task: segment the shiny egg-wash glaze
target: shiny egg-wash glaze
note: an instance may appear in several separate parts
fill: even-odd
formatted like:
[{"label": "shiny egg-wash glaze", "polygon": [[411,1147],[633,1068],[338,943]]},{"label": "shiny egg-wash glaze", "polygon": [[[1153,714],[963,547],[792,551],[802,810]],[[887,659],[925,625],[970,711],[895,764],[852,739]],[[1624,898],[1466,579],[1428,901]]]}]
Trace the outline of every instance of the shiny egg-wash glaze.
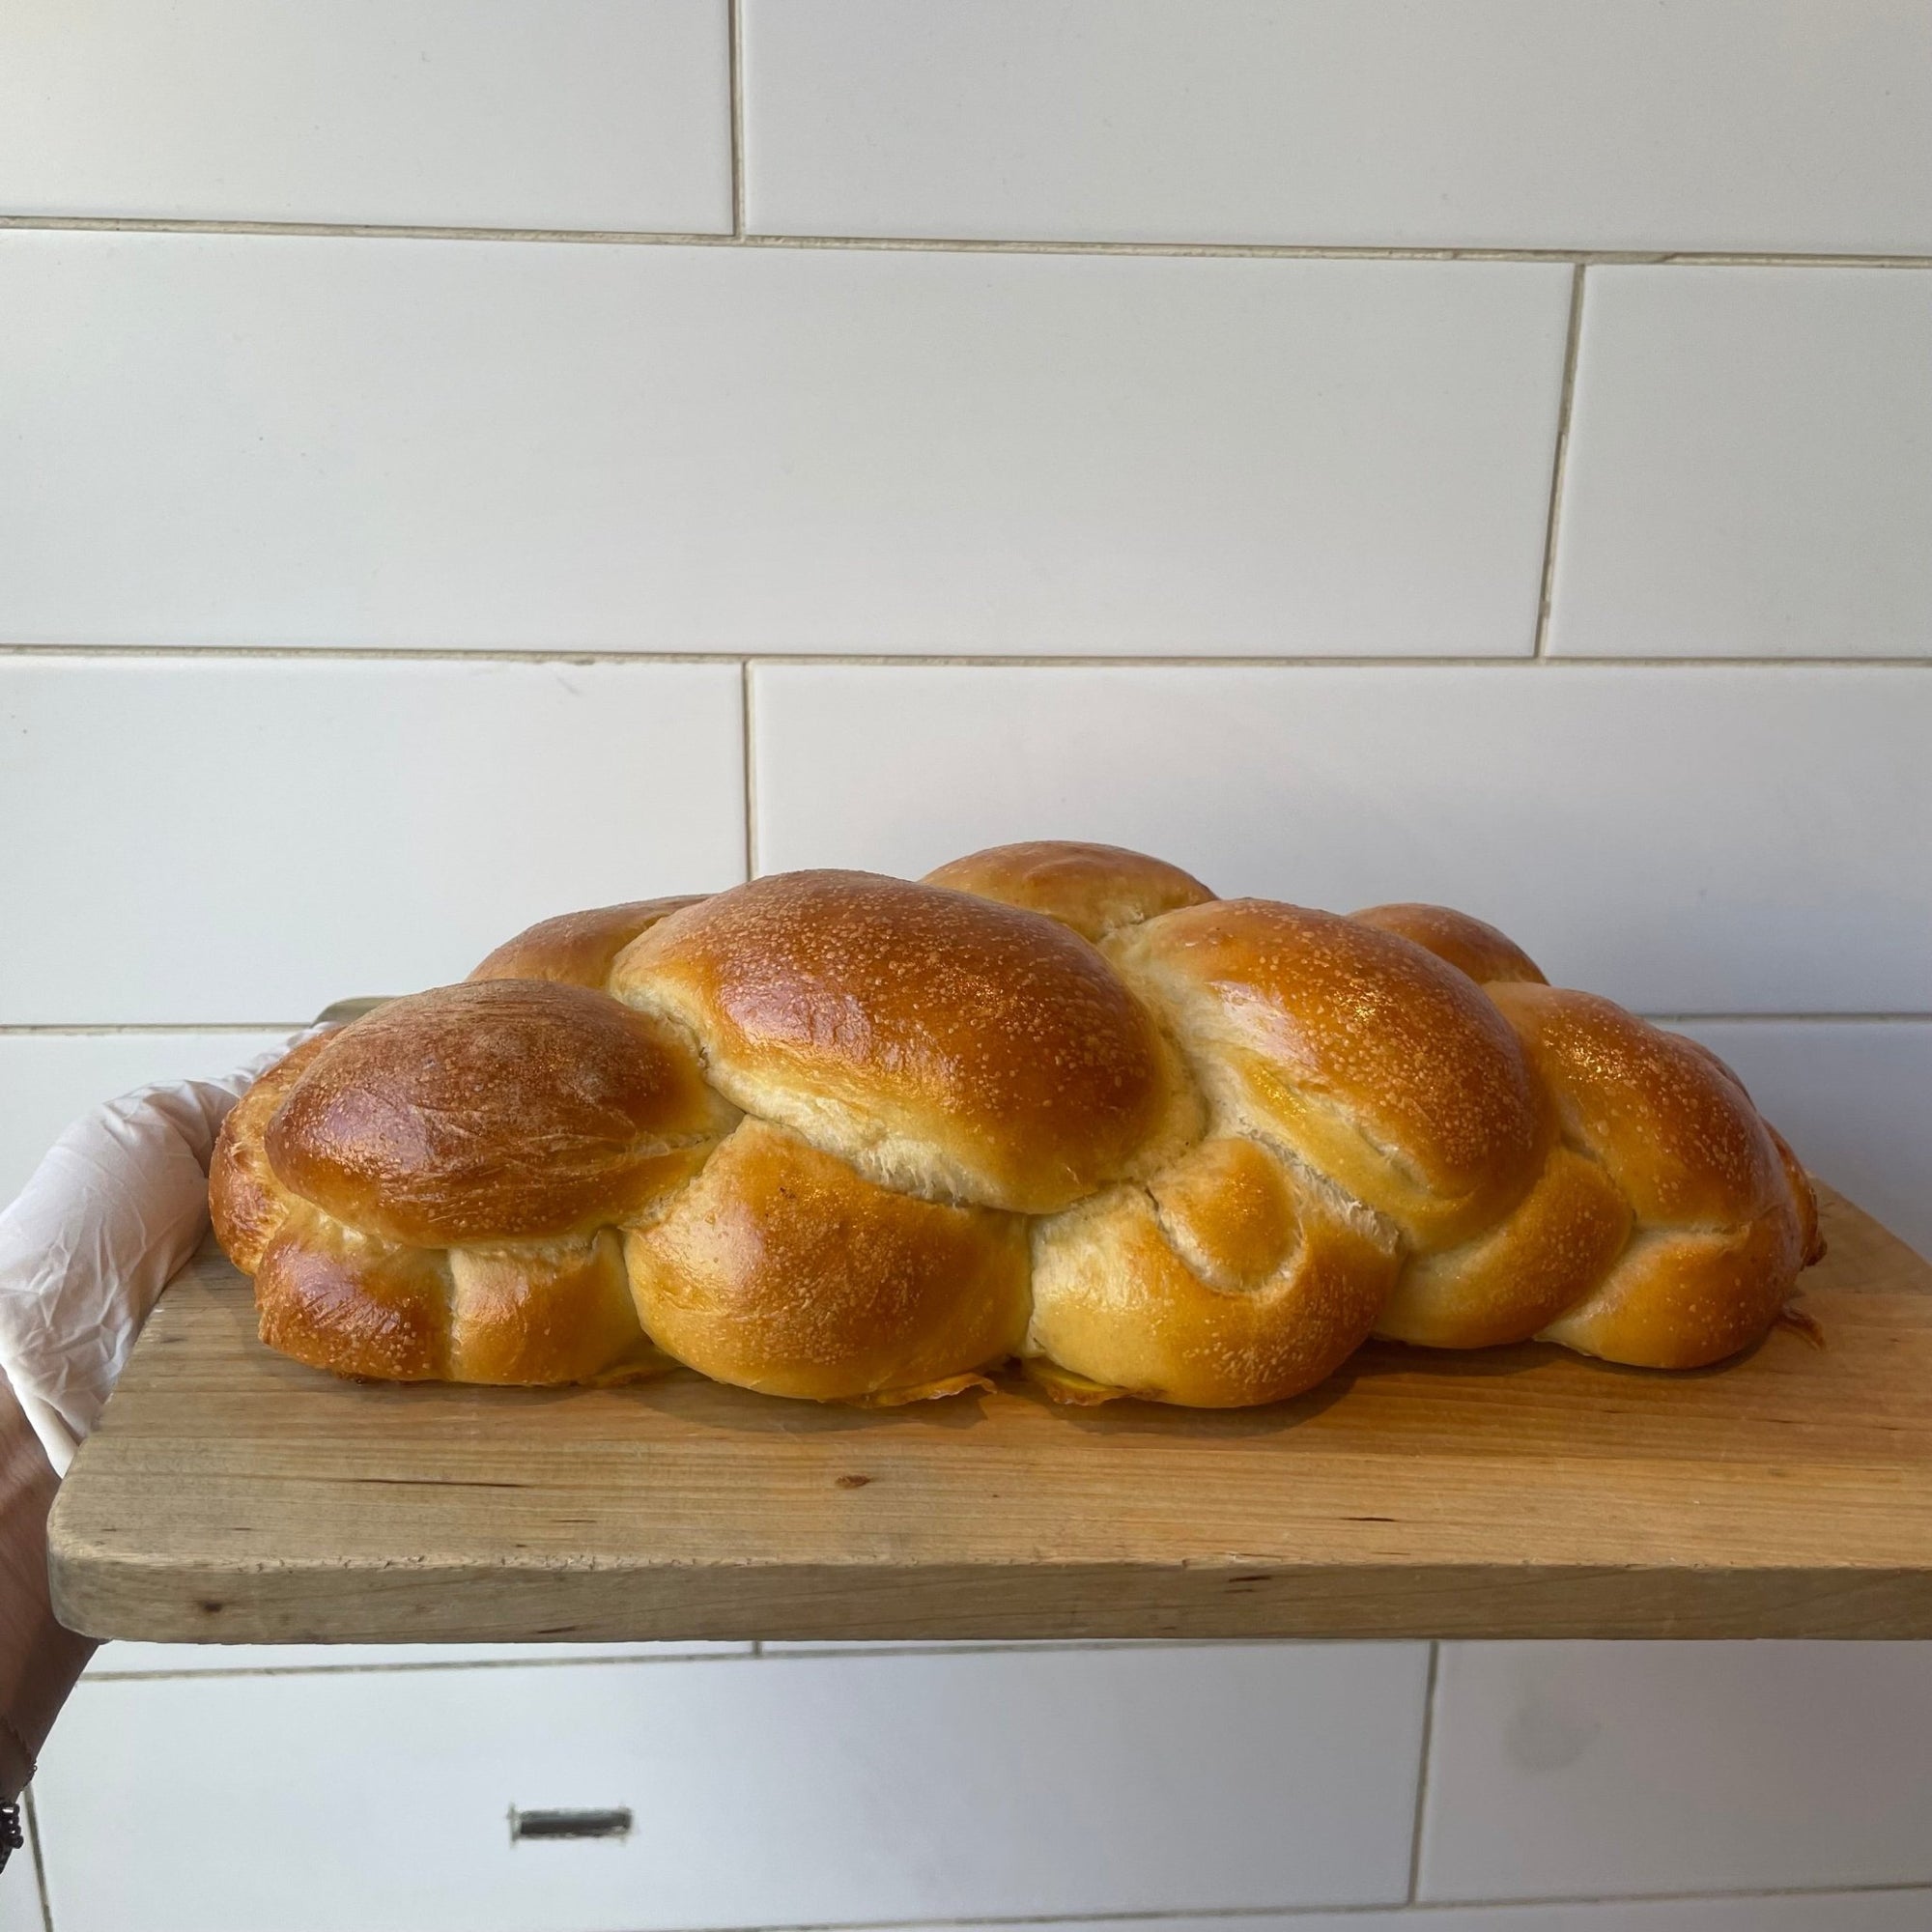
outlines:
[{"label": "shiny egg-wash glaze", "polygon": [[1804,1172],[1716,1057],[1589,994],[1555,989],[1502,933],[1447,908],[1393,904],[1345,918],[1266,900],[1223,900],[1175,867],[1107,846],[1040,842],[983,851],[914,883],[856,872],[781,873],[705,898],[644,901],[548,920],[497,949],[465,983],[404,999],[294,1050],[233,1111],[211,1179],[217,1236],[255,1283],[264,1339],[298,1359],[349,1376],[526,1384],[623,1380],[679,1361],[714,1378],[785,1397],[887,1404],[958,1392],[1013,1357],[1063,1401],[1126,1395],[1202,1407],[1271,1403],[1320,1382],[1372,1333],[1450,1350],[1543,1338],[1624,1364],[1685,1369],[1722,1360],[1761,1337],[1820,1245]]}]

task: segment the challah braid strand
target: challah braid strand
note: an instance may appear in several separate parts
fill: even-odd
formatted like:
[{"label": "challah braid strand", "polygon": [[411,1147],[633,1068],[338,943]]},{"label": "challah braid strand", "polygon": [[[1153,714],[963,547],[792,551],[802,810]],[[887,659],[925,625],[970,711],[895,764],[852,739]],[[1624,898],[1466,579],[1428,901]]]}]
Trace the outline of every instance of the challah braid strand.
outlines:
[{"label": "challah braid strand", "polygon": [[1449,909],[1403,904],[1370,908],[1355,919],[1409,938],[1458,966],[1488,992],[1507,1017],[1553,1105],[1564,1145],[1594,1164],[1629,1209],[1629,1234],[1581,1297],[1555,1302],[1540,1334],[1582,1350],[1640,1366],[1688,1367],[1721,1358],[1755,1340],[1775,1320],[1799,1271],[1823,1257],[1815,1193],[1790,1147],[1760,1115],[1732,1069],[1702,1044],[1649,1025],[1597,995],[1550,988],[1536,966],[1491,926]]},{"label": "challah braid strand", "polygon": [[[1378,1237],[1394,1279],[1372,1322],[1381,1335],[1433,1347],[1474,1348],[1539,1337],[1627,1364],[1684,1369],[1722,1359],[1759,1337],[1776,1318],[1801,1267],[1819,1257],[1815,1203],[1804,1172],[1717,1056],[1593,996],[1548,988],[1532,961],[1493,927],[1444,907],[1376,907],[1348,920],[1263,901],[1204,902],[1121,919],[1096,935],[1107,954],[1182,1040],[1210,1103],[1216,1146],[1233,1135],[1282,1159],[1281,1183],[1326,1208],[1301,1217],[1323,1304],[1366,1298],[1372,1264],[1358,1248],[1343,1273],[1358,1293],[1338,1298],[1333,1270],[1316,1270],[1341,1225]],[[1206,1349],[1203,1324],[1190,1321],[1177,1349],[1160,1350],[1161,1315],[1187,1295],[1181,1280],[1215,1281],[1200,1225],[1229,1220],[1190,1185],[1191,1218],[1166,1211],[1166,1177],[1144,1199],[1094,1204],[1037,1241],[1035,1341],[1045,1357],[1138,1394],[1187,1383],[1190,1401],[1236,1398],[1238,1387],[1280,1386],[1263,1348],[1237,1349],[1226,1315]],[[1066,849],[1020,846],[980,855],[941,873],[1054,913],[1048,881],[1067,876]],[[1131,1286],[1086,1238],[1106,1216],[1137,1257]],[[1104,1320],[1126,1297],[1144,1302],[1133,1325]],[[1254,1172],[1253,1152],[1215,1161],[1224,1174]],[[1067,911],[1082,919],[1092,894],[1071,892]],[[1173,1261],[1164,1271],[1146,1258],[1163,1245]]]},{"label": "challah braid strand", "polygon": [[885,1404],[959,1391],[1015,1353],[1057,1397],[1228,1406],[1280,1400],[1327,1376],[1372,1331],[1450,1348],[1545,1336],[1613,1359],[1674,1367],[1721,1358],[1763,1332],[1816,1241],[1804,1175],[1716,1058],[1586,995],[1558,992],[1492,927],[1435,907],[1381,907],[1349,920],[1261,901],[1221,901],[1177,867],[1110,847],[1047,842],[974,854],[916,885],[861,874],[783,874],[703,900],[646,901],[547,921],[495,952],[467,984],[399,1002],[274,1067],[233,1114],[212,1179],[218,1235],[256,1284],[265,1339],[304,1361],[357,1376],[534,1383],[628,1378],[675,1361],[772,1394]]}]

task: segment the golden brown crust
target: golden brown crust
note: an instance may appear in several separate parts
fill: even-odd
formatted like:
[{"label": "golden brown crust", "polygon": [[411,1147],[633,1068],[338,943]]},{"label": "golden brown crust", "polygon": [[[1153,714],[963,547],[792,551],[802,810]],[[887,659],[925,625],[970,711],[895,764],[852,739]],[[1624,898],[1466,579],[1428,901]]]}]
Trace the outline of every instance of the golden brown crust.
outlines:
[{"label": "golden brown crust", "polygon": [[1546,982],[1543,972],[1513,941],[1490,923],[1450,908],[1424,903],[1399,902],[1367,908],[1350,915],[1354,921],[1407,939],[1450,964],[1480,984],[1520,981]]},{"label": "golden brown crust", "polygon": [[1640,1020],[1606,999],[1572,990],[1520,984],[1494,987],[1492,994],[1514,1026],[1571,1140],[1602,1162],[1642,1223],[1735,1226],[1789,1200],[1782,1168],[1763,1122],[1732,1075],[1696,1044]]},{"label": "golden brown crust", "polygon": [[263,1138],[268,1123],[287,1094],[332,1036],[333,1029],[304,1040],[260,1076],[225,1117],[210,1168],[210,1214],[217,1239],[236,1266],[252,1273],[296,1201],[270,1165]]},{"label": "golden brown crust", "polygon": [[1043,1380],[1062,1399],[1094,1402],[1109,1391],[1192,1406],[1238,1406],[1283,1400],[1321,1381],[1365,1340],[1400,1265],[1395,1247],[1317,1195],[1297,1190],[1287,1169],[1252,1143],[1209,1140],[1152,1189],[1123,1185],[1037,1225],[1034,1243],[1034,1312],[1027,1344],[1029,1357],[1054,1365]]},{"label": "golden brown crust", "polygon": [[1804,1172],[1718,1057],[1591,996],[1553,989],[1503,934],[1444,907],[1384,905],[1348,919],[1262,901],[1218,902],[1183,872],[1114,848],[1058,843],[995,848],[915,884],[850,873],[789,874],[700,901],[644,901],[544,923],[494,953],[469,983],[396,1003],[283,1059],[230,1114],[210,1180],[218,1236],[256,1281],[264,1337],[298,1359],[346,1375],[533,1384],[627,1379],[679,1358],[719,1378],[795,1397],[883,1405],[960,1392],[1015,1350],[1057,1401],[1099,1402],[1122,1393],[1216,1407],[1280,1400],[1325,1377],[1370,1330],[1430,1347],[1473,1348],[1537,1335],[1621,1362],[1681,1369],[1719,1360],[1760,1337],[1818,1245],[1816,1205]]},{"label": "golden brown crust", "polygon": [[451,1301],[449,1379],[508,1386],[627,1379],[662,1371],[668,1364],[649,1343],[639,1325],[617,1232],[607,1226],[591,1236],[529,1247],[492,1250],[459,1249],[450,1251]]},{"label": "golden brown crust", "polygon": [[682,895],[632,902],[567,914],[537,923],[497,948],[468,976],[469,980],[542,980],[604,990],[616,955],[641,933],[667,915],[697,902],[704,895]]},{"label": "golden brown crust", "polygon": [[1031,1213],[1061,1208],[1126,1170],[1171,1102],[1150,1019],[1094,949],[1050,919],[956,892],[863,873],[823,871],[775,875],[720,895],[656,924],[619,956],[611,984],[619,999],[683,1022],[700,1042],[711,1081],[740,1108],[785,1125],[884,1180],[917,1193]]},{"label": "golden brown crust", "polygon": [[[1793,1209],[1798,1219],[1803,1266],[1808,1267],[1823,1259],[1825,1252],[1816,1194],[1809,1176],[1785,1139],[1768,1120],[1758,1117],[1778,1156],[1791,1193]],[[1736,1071],[1709,1047],[1685,1036],[1686,1042],[1707,1058],[1748,1100],[1748,1094]]]},{"label": "golden brown crust", "polygon": [[309,1365],[348,1377],[394,1380],[445,1379],[449,1376],[448,1330],[449,1279],[445,1256],[436,1251],[405,1247],[358,1234],[303,1204],[296,1208],[254,1271],[261,1338],[272,1348]]},{"label": "golden brown crust", "polygon": [[1516,985],[1492,989],[1521,1038],[1572,1143],[1598,1162],[1633,1210],[1637,1230],[1626,1251],[1590,1294],[1541,1331],[1567,1346],[1637,1366],[1690,1368],[1719,1360],[1762,1337],[1789,1293],[1803,1262],[1805,1238],[1782,1157],[1744,1089],[1722,1063],[1696,1043],[1656,1028],[1596,995],[1541,986]]},{"label": "golden brown crust", "polygon": [[1205,1284],[1227,1293],[1243,1293],[1263,1286],[1278,1271],[1299,1239],[1300,1217],[1288,1172],[1279,1158],[1254,1140],[1219,1134],[1203,1140],[1143,1185],[1168,1245]]},{"label": "golden brown crust", "polygon": [[774,1393],[821,1401],[916,1399],[1015,1352],[1024,1333],[1028,1308],[1026,1223],[1009,1213],[926,1202],[877,1186],[846,1164],[777,1127],[748,1119],[715,1153],[700,1178],[660,1219],[630,1232],[626,1249],[639,1314],[658,1346],[715,1379]]},{"label": "golden brown crust", "polygon": [[1435,1244],[1473,1236],[1528,1191],[1540,1165],[1539,1103],[1517,1042],[1492,1003],[1462,974],[1402,938],[1325,913],[1258,900],[1230,900],[1174,912],[1125,933],[1110,944],[1110,955],[1161,1010],[1196,1073],[1223,1110],[1247,1120],[1413,1238]]},{"label": "golden brown crust", "polygon": [[1094,943],[1120,928],[1179,908],[1209,901],[1216,895],[1193,876],[1162,861],[1113,845],[1069,841],[1040,840],[996,846],[950,863],[925,875],[925,882],[1031,910],[1056,920]]},{"label": "golden brown crust", "polygon": [[1758,1342],[1769,1329],[1787,1298],[1801,1264],[1796,1218],[1783,1203],[1739,1229],[1706,1233],[1664,1230],[1639,1236],[1590,1297],[1543,1330],[1544,1338],[1594,1355],[1632,1366],[1685,1370],[1713,1365]]},{"label": "golden brown crust", "polygon": [[1817,1197],[1809,1175],[1786,1140],[1769,1121],[1763,1121],[1764,1125],[1778,1154],[1791,1193],[1799,1229],[1802,1267],[1810,1267],[1825,1258],[1826,1246],[1821,1228]]},{"label": "golden brown crust", "polygon": [[343,1221],[400,1242],[425,1246],[510,1241],[585,1232],[639,1210],[687,1173],[676,1151],[718,1134],[724,1122],[689,1050],[673,1036],[598,992],[546,981],[503,980],[450,986],[391,1003],[342,1030],[307,1067],[265,1127],[269,1161],[283,1184]]},{"label": "golden brown crust", "polygon": [[1625,1247],[1633,1225],[1631,1207],[1596,1161],[1556,1145],[1530,1194],[1497,1226],[1461,1246],[1412,1256],[1376,1324],[1376,1333],[1389,1339],[1436,1348],[1471,1349],[1526,1341],[1593,1289]]}]

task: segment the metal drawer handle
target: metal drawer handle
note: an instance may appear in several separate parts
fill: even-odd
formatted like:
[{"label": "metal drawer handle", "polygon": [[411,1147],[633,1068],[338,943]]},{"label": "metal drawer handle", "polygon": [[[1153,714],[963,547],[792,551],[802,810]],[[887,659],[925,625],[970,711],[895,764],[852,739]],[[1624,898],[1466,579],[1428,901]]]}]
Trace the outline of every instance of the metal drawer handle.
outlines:
[{"label": "metal drawer handle", "polygon": [[621,1839],[629,1836],[633,1828],[633,1815],[629,1806],[601,1809],[544,1809],[521,1810],[513,1805],[509,1812],[511,1841],[559,1839]]}]

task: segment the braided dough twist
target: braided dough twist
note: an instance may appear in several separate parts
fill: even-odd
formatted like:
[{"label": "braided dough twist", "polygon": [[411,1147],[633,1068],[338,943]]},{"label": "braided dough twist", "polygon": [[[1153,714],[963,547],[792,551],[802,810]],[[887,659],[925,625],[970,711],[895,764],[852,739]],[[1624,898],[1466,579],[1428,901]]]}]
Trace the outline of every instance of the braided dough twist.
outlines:
[{"label": "braided dough twist", "polygon": [[255,1284],[264,1340],[302,1361],[355,1377],[539,1384],[626,1379],[679,1361],[714,1378],[781,1396],[886,1405],[964,1390],[1013,1356],[1063,1401],[1132,1396],[1202,1407],[1271,1403],[1320,1382],[1372,1333],[1436,1349],[1544,1339],[1625,1364],[1682,1369],[1722,1360],[1763,1336],[1820,1242],[1805,1174],[1716,1056],[1589,994],[1556,989],[1494,928],[1443,907],[1385,905],[1346,918],[1265,900],[1221,900],[1176,867],[1109,846],[1034,843],[978,853],[915,883],[849,871],[777,874],[707,898],[646,901],[546,921],[497,950],[464,983],[397,1001],[288,1055],[233,1110],[211,1179],[218,1238]]}]

